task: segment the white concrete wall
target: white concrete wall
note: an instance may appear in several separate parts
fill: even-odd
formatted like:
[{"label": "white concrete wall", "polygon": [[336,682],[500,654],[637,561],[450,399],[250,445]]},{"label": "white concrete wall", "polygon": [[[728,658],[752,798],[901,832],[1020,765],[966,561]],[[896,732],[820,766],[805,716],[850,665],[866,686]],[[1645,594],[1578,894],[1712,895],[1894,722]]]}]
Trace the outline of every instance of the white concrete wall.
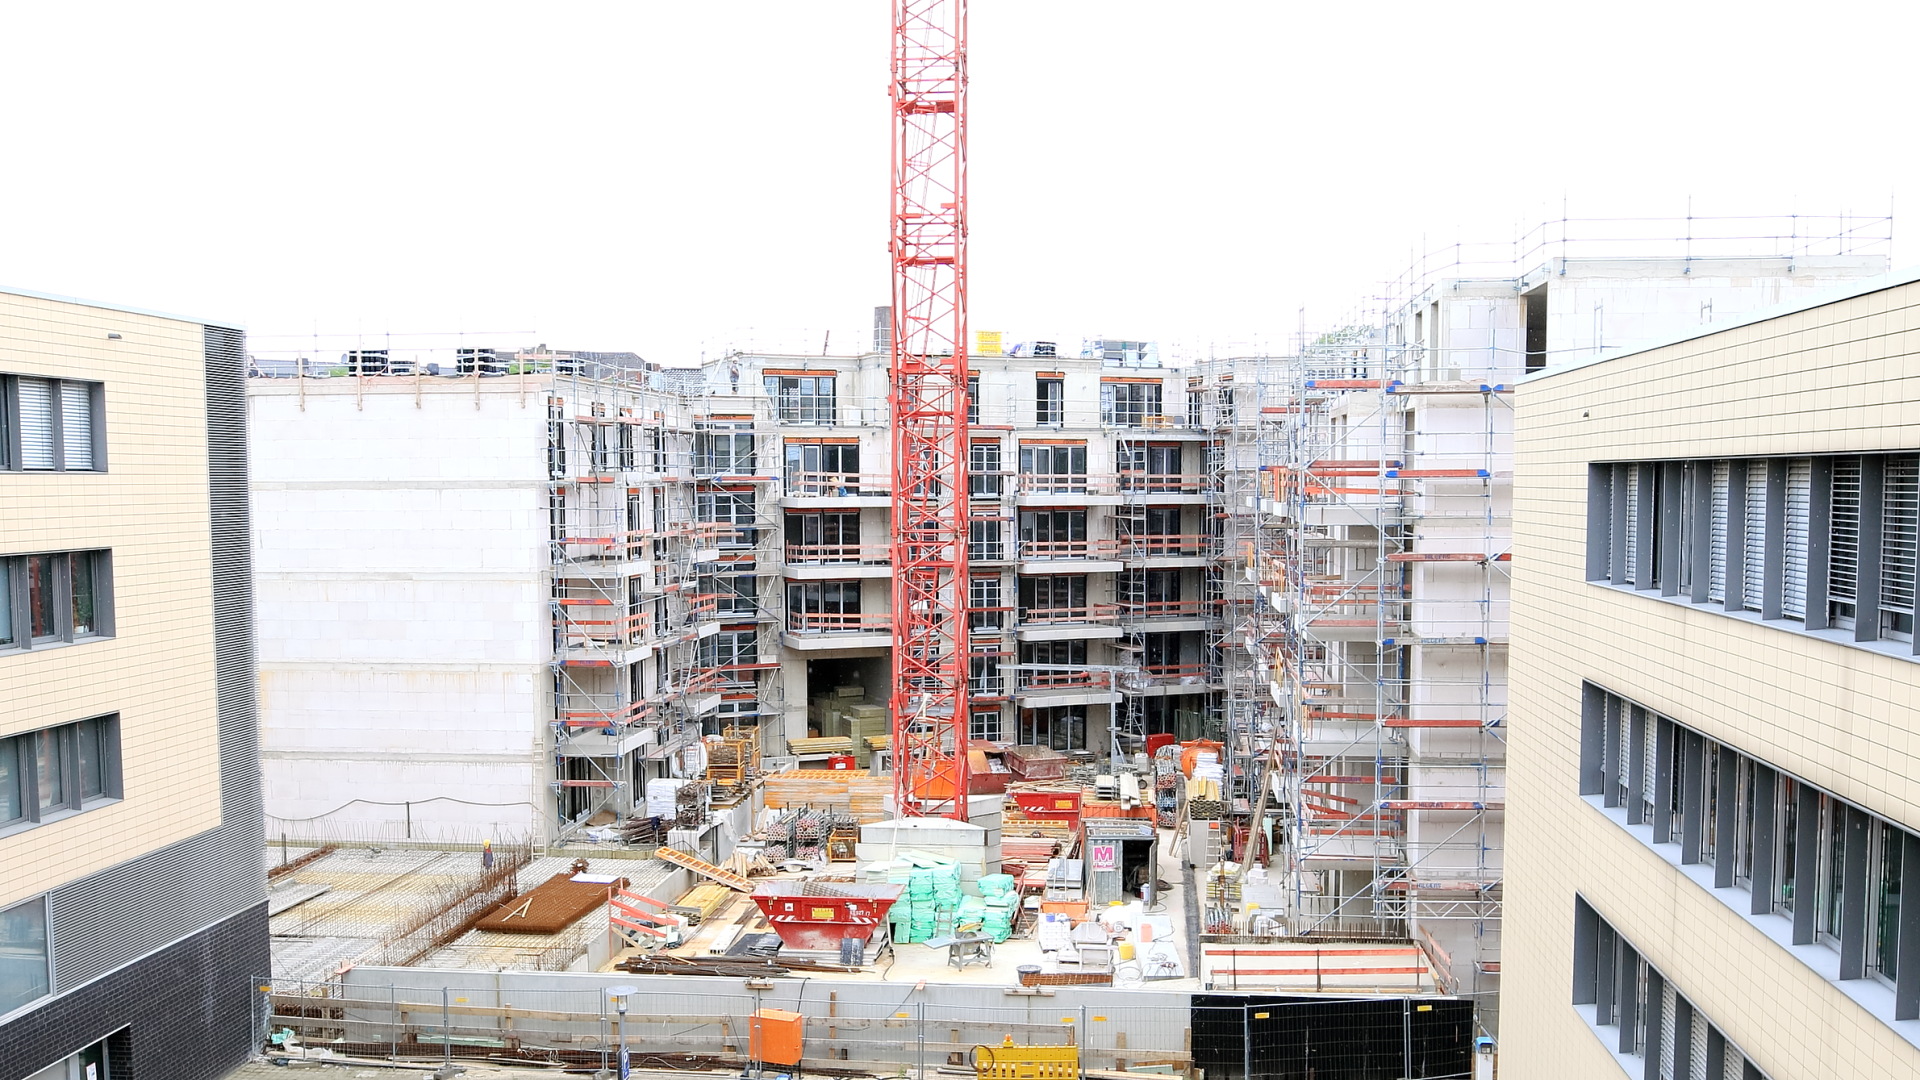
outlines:
[{"label": "white concrete wall", "polygon": [[401,834],[409,825],[414,836],[465,839],[533,834],[550,816],[546,724],[551,708],[545,489],[546,397],[544,380],[513,378],[475,382],[388,380],[251,382],[259,663],[268,832]]}]

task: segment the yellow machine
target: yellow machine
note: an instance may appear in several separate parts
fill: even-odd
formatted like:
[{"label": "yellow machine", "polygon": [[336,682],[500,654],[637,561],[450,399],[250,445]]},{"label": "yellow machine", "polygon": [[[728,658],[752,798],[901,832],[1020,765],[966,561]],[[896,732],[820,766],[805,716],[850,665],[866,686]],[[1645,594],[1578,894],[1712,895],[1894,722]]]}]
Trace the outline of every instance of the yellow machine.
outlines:
[{"label": "yellow machine", "polygon": [[978,1080],[1077,1080],[1081,1068],[1078,1045],[1015,1045],[1009,1035],[1000,1047],[976,1045],[969,1055]]}]

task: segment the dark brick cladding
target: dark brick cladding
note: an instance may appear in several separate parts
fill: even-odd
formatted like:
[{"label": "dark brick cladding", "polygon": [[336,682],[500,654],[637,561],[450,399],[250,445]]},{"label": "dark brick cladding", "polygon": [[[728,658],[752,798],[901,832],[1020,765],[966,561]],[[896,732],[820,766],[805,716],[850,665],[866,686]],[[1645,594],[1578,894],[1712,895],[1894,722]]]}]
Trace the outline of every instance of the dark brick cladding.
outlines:
[{"label": "dark brick cladding", "polygon": [[263,903],[96,980],[0,1026],[0,1080],[18,1080],[124,1028],[109,1044],[109,1080],[216,1080],[246,1060],[253,1049],[253,1016],[256,1000],[252,980],[271,970],[267,908]]}]

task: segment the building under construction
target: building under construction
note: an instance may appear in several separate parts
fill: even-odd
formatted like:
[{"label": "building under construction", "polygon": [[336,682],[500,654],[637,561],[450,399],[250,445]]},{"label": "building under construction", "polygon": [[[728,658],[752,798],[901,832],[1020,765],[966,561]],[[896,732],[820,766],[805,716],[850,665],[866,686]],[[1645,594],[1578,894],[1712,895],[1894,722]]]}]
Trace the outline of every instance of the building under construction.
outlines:
[{"label": "building under construction", "polygon": [[[1557,237],[1484,266],[1456,250],[1438,267],[1416,267],[1366,311],[1278,356],[1166,364],[1150,342],[976,339],[966,361],[966,822],[902,820],[894,779],[898,653],[889,313],[882,308],[872,349],[853,356],[731,353],[698,369],[658,370],[541,351],[375,358],[350,350],[342,370],[254,379],[269,829],[312,844],[529,837],[548,849],[590,840],[661,867],[615,874],[657,895],[607,904],[551,941],[501,942],[479,927],[480,899],[514,889],[484,874],[461,886],[464,905],[376,932],[355,922],[356,861],[335,856],[285,876],[282,954],[321,972],[355,957],[476,956],[493,965],[643,973],[688,963],[734,973],[722,952],[774,928],[745,904],[759,876],[807,879],[781,888],[891,888],[900,898],[840,959],[853,979],[991,914],[990,933],[1037,969],[1022,980],[1262,991],[1302,990],[1469,996],[1491,1030],[1500,972],[1513,385],[1529,371],[1571,363],[1883,269],[1871,237],[1804,238],[1789,252],[1631,258]],[[643,903],[693,910],[718,886],[712,930],[673,938]],[[1119,901],[1136,925],[1076,941],[1091,912]],[[945,885],[908,895],[936,869]]]},{"label": "building under construction", "polygon": [[1574,364],[1885,270],[1888,221],[1797,218],[1705,222],[1622,222],[1554,222],[1512,244],[1478,252],[1454,246],[1415,265],[1343,325],[1303,338],[1293,356],[1206,364],[1197,387],[1235,406],[1210,420],[1224,433],[1224,737],[1237,819],[1236,854],[1270,863],[1289,936],[1411,938],[1427,948],[1453,989],[1491,1004],[1499,984],[1513,462],[1511,389],[1528,372]]}]

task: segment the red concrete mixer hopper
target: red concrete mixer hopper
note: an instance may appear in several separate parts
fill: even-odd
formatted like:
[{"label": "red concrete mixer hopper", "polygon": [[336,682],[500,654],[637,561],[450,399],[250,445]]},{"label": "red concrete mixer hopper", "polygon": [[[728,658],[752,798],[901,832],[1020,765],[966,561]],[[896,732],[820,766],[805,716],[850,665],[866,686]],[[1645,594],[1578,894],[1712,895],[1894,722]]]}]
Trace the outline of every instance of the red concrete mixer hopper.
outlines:
[{"label": "red concrete mixer hopper", "polygon": [[889,908],[902,896],[903,886],[892,884],[826,883],[795,880],[776,880],[759,882],[752,897],[785,945],[797,949],[839,950],[844,939],[867,940],[886,919]]}]

